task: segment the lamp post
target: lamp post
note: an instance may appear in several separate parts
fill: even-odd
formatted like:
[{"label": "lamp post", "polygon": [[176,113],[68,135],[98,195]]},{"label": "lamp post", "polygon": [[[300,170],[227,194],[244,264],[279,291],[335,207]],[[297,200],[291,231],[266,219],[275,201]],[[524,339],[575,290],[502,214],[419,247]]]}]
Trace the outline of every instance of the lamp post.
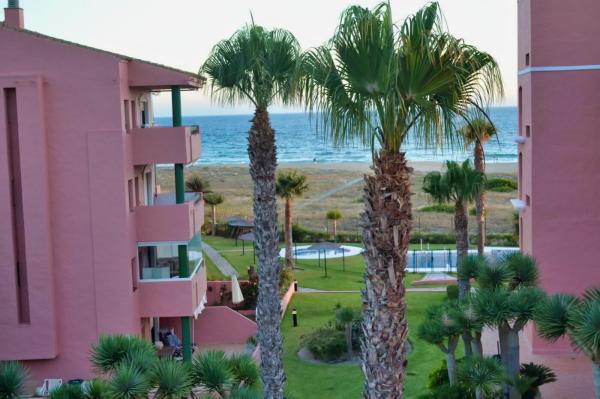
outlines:
[{"label": "lamp post", "polygon": [[297,309],[293,307],[292,314],[293,327],[297,327],[298,325],[297,313]]}]

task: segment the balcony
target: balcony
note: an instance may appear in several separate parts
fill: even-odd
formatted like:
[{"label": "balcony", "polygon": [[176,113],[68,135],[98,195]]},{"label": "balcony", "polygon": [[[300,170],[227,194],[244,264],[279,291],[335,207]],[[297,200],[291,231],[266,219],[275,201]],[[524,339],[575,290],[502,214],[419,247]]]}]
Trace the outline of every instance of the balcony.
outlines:
[{"label": "balcony", "polygon": [[132,155],[134,165],[160,164],[189,164],[199,159],[201,152],[201,139],[198,125],[191,127],[165,127],[135,128],[131,129],[133,154]]},{"label": "balcony", "polygon": [[179,277],[179,253],[178,244],[168,243],[138,244],[139,283],[141,311],[143,317],[170,317],[195,316],[200,313],[204,305],[207,287],[206,276],[206,268],[203,261],[202,244],[199,232],[187,244],[190,277],[186,278]]},{"label": "balcony", "polygon": [[162,194],[154,196],[154,204],[147,206],[139,206],[135,208],[135,213],[137,236],[137,241],[145,243],[168,242],[188,243],[201,228],[204,222],[204,202],[198,194],[194,193],[186,193],[185,202],[181,204],[176,204],[175,198],[175,194]]}]

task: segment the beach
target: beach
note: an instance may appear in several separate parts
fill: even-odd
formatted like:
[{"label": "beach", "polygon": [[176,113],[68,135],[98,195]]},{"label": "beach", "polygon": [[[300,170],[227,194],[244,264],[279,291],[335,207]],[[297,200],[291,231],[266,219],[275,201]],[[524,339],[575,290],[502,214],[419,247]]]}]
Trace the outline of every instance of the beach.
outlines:
[{"label": "beach", "polygon": [[[328,227],[324,214],[331,209],[339,209],[344,216],[338,224],[338,231],[359,232],[358,218],[363,207],[362,200],[363,176],[371,172],[370,165],[364,162],[336,163],[280,163],[278,170],[288,170],[295,169],[306,175],[309,189],[306,195],[293,201],[293,221],[315,230],[326,231]],[[212,191],[222,193],[226,200],[218,209],[218,219],[222,220],[227,217],[235,215],[252,218],[252,185],[247,165],[194,165],[186,168],[186,175],[197,173],[210,181]],[[409,163],[414,170],[412,180],[414,229],[423,232],[451,233],[453,226],[453,215],[448,213],[421,212],[419,209],[432,203],[427,194],[422,191],[422,180],[427,172],[443,169],[443,162],[427,161],[414,161]],[[517,195],[516,192],[500,193],[491,191],[487,194],[488,202],[487,233],[511,233],[513,228],[512,216],[513,210],[509,200]],[[490,163],[486,166],[488,177],[508,177],[516,179],[517,163]],[[157,183],[163,192],[173,192],[173,171],[169,168],[157,168]],[[470,215],[469,228],[474,234],[476,227],[475,218]],[[283,202],[279,202],[279,220],[283,222]],[[206,221],[210,220],[210,210],[207,205]]]}]

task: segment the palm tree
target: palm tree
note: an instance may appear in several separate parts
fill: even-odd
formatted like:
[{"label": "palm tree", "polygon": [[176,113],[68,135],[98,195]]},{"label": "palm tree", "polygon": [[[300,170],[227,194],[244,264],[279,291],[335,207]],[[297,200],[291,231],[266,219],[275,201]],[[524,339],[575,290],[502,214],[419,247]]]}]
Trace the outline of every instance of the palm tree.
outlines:
[{"label": "palm tree", "polygon": [[287,31],[279,29],[271,30],[252,24],[239,30],[231,37],[218,43],[212,50],[200,71],[208,77],[213,96],[227,104],[250,102],[255,108],[248,140],[248,148],[250,163],[250,172],[254,185],[254,228],[258,259],[259,291],[257,307],[258,341],[261,347],[261,375],[264,398],[282,398],[285,378],[282,362],[282,341],[280,320],[279,284],[281,269],[278,259],[278,236],[275,180],[276,160],[275,133],[271,126],[268,108],[274,101],[289,103],[294,99],[294,87],[300,56],[300,47],[294,36]]},{"label": "palm tree", "polygon": [[485,175],[477,170],[473,169],[469,160],[465,160],[461,165],[452,161],[446,161],[446,170],[443,174],[439,172],[432,172],[427,174],[424,179],[423,186],[423,190],[431,196],[437,203],[443,203],[454,202],[455,211],[454,220],[454,224],[456,236],[457,254],[458,263],[468,255],[469,244],[468,229],[468,213],[467,208],[468,204],[474,201],[482,190],[485,180]]},{"label": "palm tree", "polygon": [[224,196],[219,193],[210,192],[204,195],[204,199],[205,203],[211,206],[212,214],[212,236],[216,236],[216,227],[217,223],[216,212],[216,207],[224,202]]},{"label": "palm tree", "polygon": [[[485,175],[485,162],[483,146],[488,140],[496,134],[496,129],[494,125],[489,119],[482,117],[476,117],[468,122],[461,130],[466,146],[474,145],[474,163],[475,169]],[[486,207],[485,189],[482,189],[475,200],[476,206],[476,215],[478,226],[478,255],[484,256],[485,240],[485,229]]]},{"label": "palm tree", "polygon": [[471,104],[482,105],[501,91],[501,78],[497,64],[491,56],[450,35],[444,30],[438,4],[433,2],[409,18],[399,27],[394,24],[390,4],[384,1],[373,9],[353,6],[344,11],[333,38],[326,44],[307,53],[303,62],[303,94],[309,109],[314,110],[320,127],[331,135],[336,143],[343,144],[357,140],[372,147],[373,153],[373,174],[365,178],[364,211],[361,217],[366,263],[363,324],[364,334],[362,358],[362,368],[366,378],[363,392],[365,398],[402,398],[406,359],[405,344],[407,333],[406,308],[403,284],[412,218],[410,183],[411,168],[407,165],[403,147],[409,135],[427,146],[437,147],[445,140],[451,144],[459,139],[453,126],[457,116],[466,114]]},{"label": "palm tree", "polygon": [[286,267],[291,270],[294,266],[293,254],[292,219],[292,202],[294,198],[302,195],[308,190],[308,186],[306,182],[306,176],[298,173],[298,172],[294,170],[285,173],[281,171],[278,175],[276,183],[276,194],[285,200],[285,255]]},{"label": "palm tree", "polygon": [[186,180],[185,185],[186,191],[190,192],[201,193],[210,193],[210,182],[206,179],[197,174],[191,174]]},{"label": "palm tree", "polygon": [[463,329],[457,319],[456,309],[451,305],[435,305],[427,309],[425,321],[419,325],[418,334],[419,338],[437,346],[446,354],[446,360],[448,373],[448,377],[450,385],[457,385],[457,379],[456,369],[457,365],[455,352]]},{"label": "palm tree", "polygon": [[252,358],[248,355],[236,355],[228,358],[223,351],[210,351],[198,354],[194,359],[192,365],[192,377],[193,383],[201,387],[212,395],[223,399],[246,398],[257,399],[261,396],[253,389],[257,382],[259,377],[258,367]]},{"label": "palm tree", "polygon": [[340,211],[336,209],[332,209],[327,212],[326,215],[327,220],[333,221],[332,222],[332,232],[334,239],[334,241],[336,241],[337,231],[337,221],[341,219],[343,215]]},{"label": "palm tree", "polygon": [[180,362],[171,358],[166,359],[162,359],[158,362],[151,372],[151,379],[156,386],[156,393],[153,399],[179,399],[188,397],[192,388],[192,381],[188,363]]},{"label": "palm tree", "polygon": [[569,337],[573,346],[582,352],[592,361],[594,382],[596,398],[600,399],[600,286],[585,291],[581,299],[567,294],[556,294],[545,299],[537,308],[534,316],[538,334],[543,338],[553,342],[564,336]]},{"label": "palm tree", "polygon": [[496,398],[505,379],[506,374],[500,362],[494,358],[488,357],[474,357],[468,359],[459,366],[459,379],[466,387],[475,392],[476,399]]},{"label": "palm tree", "polygon": [[28,384],[30,379],[30,374],[27,368],[24,367],[21,363],[13,361],[0,361],[0,399],[17,399],[26,394]]}]

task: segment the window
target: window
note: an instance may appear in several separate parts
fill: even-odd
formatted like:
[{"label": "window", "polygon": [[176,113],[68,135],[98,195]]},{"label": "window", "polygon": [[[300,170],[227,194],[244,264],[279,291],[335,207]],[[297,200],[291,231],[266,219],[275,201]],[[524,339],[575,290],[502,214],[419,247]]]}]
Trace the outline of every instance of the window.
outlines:
[{"label": "window", "polygon": [[532,126],[528,125],[526,127],[526,137],[530,137],[531,135],[531,127]]},{"label": "window", "polygon": [[125,130],[129,133],[129,131],[131,128],[131,116],[130,111],[129,100],[124,100],[124,104],[123,108],[124,114],[124,126]]},{"label": "window", "polygon": [[15,273],[17,300],[17,310],[19,323],[26,324],[30,323],[30,315],[28,289],[27,266],[26,268],[24,225],[25,227],[22,190],[19,131],[17,93],[15,88],[6,88],[4,91],[4,99],[6,119],[6,142],[9,178],[11,183],[9,188],[10,192],[10,202],[12,205],[12,244],[14,249],[15,259]]},{"label": "window", "polygon": [[526,206],[530,206],[530,196],[528,195],[526,195]]},{"label": "window", "polygon": [[526,54],[525,55],[525,65],[528,66],[530,65],[530,54],[528,53]]},{"label": "window", "polygon": [[129,178],[128,183],[128,200],[130,213],[134,210],[135,204],[135,196],[133,184],[133,180]]},{"label": "window", "polygon": [[523,217],[519,217],[519,236],[520,248],[523,249],[523,238],[524,234],[523,227]]},{"label": "window", "polygon": [[522,91],[522,87],[519,87],[518,94],[518,119],[519,117],[518,125],[519,135],[522,135],[522,116],[523,110]]},{"label": "window", "polygon": [[131,257],[131,264],[132,282],[132,286],[134,292],[138,287],[139,277],[138,279],[138,274],[137,257],[133,257],[132,259]]},{"label": "window", "polygon": [[522,162],[523,164],[523,157],[521,152],[519,152],[518,159],[518,184],[519,194],[519,198],[521,198],[521,188],[523,184],[523,178],[522,173],[523,167]]},{"label": "window", "polygon": [[135,202],[136,206],[141,205],[141,201],[142,199],[140,193],[139,181],[139,177],[137,175],[134,180],[135,192],[136,201]]},{"label": "window", "polygon": [[132,100],[131,103],[131,126],[134,128],[138,127],[137,126],[137,113],[136,104],[135,100]]}]

